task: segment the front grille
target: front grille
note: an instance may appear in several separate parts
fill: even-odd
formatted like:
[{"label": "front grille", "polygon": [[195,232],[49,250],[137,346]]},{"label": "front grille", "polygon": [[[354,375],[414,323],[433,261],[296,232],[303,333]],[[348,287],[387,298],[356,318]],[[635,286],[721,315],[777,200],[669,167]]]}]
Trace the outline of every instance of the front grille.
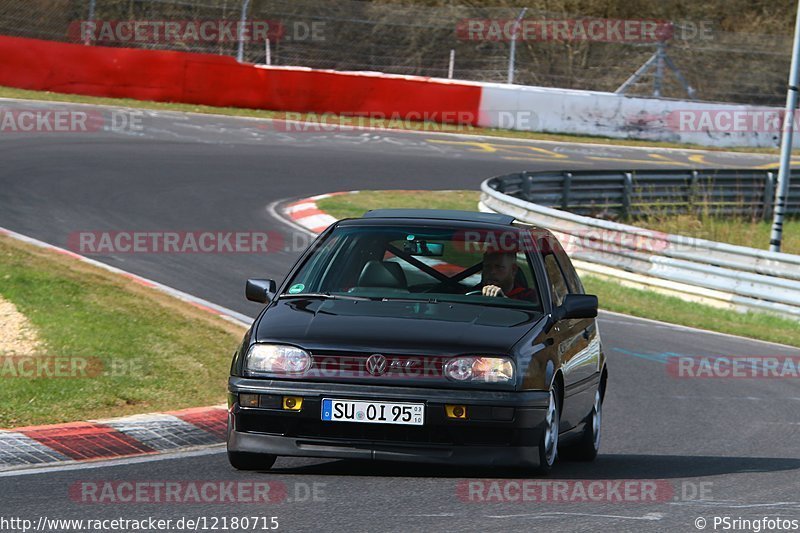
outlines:
[{"label": "front grille", "polygon": [[385,359],[386,365],[383,371],[376,373],[371,372],[367,362],[374,353],[350,353],[315,351],[312,355],[312,365],[309,372],[313,377],[336,379],[367,379],[386,384],[413,381],[419,382],[440,381],[444,380],[443,368],[446,357],[415,355],[382,354]]}]

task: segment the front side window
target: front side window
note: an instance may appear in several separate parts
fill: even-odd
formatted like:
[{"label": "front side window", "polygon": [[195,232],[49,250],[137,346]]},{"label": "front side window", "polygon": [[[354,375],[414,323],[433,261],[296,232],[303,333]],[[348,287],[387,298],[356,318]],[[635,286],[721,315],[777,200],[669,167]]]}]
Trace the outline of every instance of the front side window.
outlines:
[{"label": "front side window", "polygon": [[554,254],[551,252],[544,255],[544,262],[545,268],[550,285],[552,304],[554,308],[561,305],[566,295],[569,291],[565,279]]}]

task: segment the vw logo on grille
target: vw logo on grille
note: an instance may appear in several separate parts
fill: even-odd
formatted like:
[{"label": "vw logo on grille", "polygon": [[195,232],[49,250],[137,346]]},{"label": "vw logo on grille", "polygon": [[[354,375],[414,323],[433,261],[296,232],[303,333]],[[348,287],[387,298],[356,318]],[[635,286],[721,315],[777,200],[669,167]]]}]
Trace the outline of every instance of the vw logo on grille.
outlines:
[{"label": "vw logo on grille", "polygon": [[381,354],[373,354],[367,358],[365,366],[367,371],[374,376],[378,376],[382,375],[386,372],[387,368],[387,361],[386,357]]}]

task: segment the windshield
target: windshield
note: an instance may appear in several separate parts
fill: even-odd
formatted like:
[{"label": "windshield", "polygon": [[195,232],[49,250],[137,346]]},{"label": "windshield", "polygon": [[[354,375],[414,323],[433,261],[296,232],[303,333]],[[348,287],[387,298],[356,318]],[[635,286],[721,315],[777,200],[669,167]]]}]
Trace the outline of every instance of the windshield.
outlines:
[{"label": "windshield", "polygon": [[403,227],[370,225],[337,227],[311,254],[287,286],[282,298],[312,295],[319,297],[342,296],[394,301],[400,300],[459,303],[492,307],[511,307],[542,312],[540,291],[526,253],[509,249],[498,251],[491,232],[479,230],[472,232],[459,228]]}]

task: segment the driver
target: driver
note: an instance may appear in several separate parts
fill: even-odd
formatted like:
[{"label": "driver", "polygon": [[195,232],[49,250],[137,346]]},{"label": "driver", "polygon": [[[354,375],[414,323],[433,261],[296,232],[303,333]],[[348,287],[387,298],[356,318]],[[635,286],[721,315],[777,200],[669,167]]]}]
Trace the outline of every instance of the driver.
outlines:
[{"label": "driver", "polygon": [[515,285],[516,275],[519,268],[516,262],[516,254],[512,252],[486,252],[483,257],[483,265],[481,277],[481,291],[483,296],[500,297],[505,297],[522,300],[536,300],[535,291],[526,287]]}]

